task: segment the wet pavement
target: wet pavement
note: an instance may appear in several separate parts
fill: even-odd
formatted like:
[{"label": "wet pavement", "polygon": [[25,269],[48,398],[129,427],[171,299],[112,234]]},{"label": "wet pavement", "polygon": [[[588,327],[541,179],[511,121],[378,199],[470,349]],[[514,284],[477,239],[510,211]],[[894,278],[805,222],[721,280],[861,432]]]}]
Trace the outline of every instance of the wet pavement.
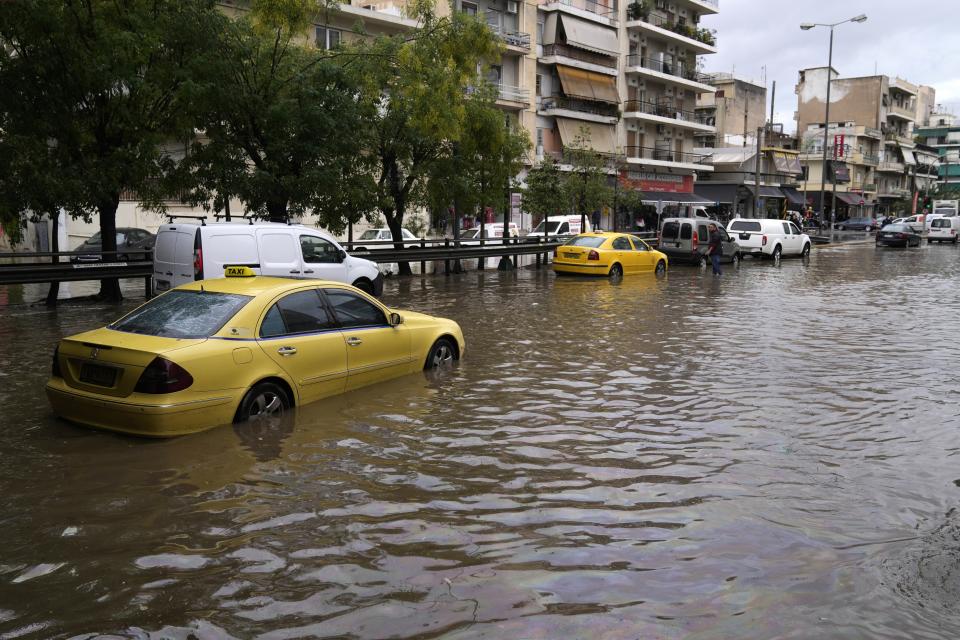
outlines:
[{"label": "wet pavement", "polygon": [[465,360],[449,372],[413,375],[302,408],[272,427],[226,427],[170,441],[148,441],[81,429],[55,421],[42,394],[56,338],[115,319],[120,307],[72,302],[53,312],[24,302],[43,297],[36,289],[0,291],[0,488],[4,497],[0,554],[0,638],[304,638],[946,638],[960,635],[960,530],[956,367],[960,357],[960,251],[951,246],[885,251],[868,245],[818,247],[809,261],[751,262],[719,278],[677,265],[665,280],[630,276],[620,283],[570,278],[529,270],[387,281],[386,303],[454,318],[461,323],[469,345]]}]

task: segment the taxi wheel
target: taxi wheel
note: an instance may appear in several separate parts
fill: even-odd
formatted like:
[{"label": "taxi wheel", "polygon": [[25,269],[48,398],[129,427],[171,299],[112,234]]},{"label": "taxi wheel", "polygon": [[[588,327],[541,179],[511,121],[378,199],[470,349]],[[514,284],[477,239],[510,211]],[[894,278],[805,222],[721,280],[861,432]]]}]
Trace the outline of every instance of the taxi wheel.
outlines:
[{"label": "taxi wheel", "polygon": [[609,272],[609,277],[614,278],[623,278],[623,267],[619,264],[615,263],[611,268]]},{"label": "taxi wheel", "polygon": [[245,422],[251,419],[260,418],[277,418],[282,416],[286,410],[290,408],[290,401],[284,389],[272,382],[263,382],[254,386],[244,397],[237,411],[235,422]]},{"label": "taxi wheel", "polygon": [[655,274],[658,276],[662,276],[666,274],[667,267],[665,260],[660,260],[657,264],[655,268]]},{"label": "taxi wheel", "polygon": [[424,369],[435,369],[449,364],[458,359],[457,351],[455,346],[449,338],[440,338],[435,342],[430,351],[426,360]]}]

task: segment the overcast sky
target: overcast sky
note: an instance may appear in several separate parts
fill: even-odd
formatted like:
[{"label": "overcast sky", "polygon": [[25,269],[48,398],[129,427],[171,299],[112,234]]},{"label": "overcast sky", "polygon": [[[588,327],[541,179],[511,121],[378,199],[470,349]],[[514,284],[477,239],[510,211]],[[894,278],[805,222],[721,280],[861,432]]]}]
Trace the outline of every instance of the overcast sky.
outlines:
[{"label": "overcast sky", "polygon": [[834,31],[833,66],[843,78],[881,74],[935,87],[937,102],[956,114],[960,109],[960,0],[764,0],[719,0],[720,14],[702,18],[701,26],[717,30],[718,54],[704,56],[705,71],[733,72],[739,77],[761,83],[766,77],[768,113],[770,105],[772,81],[776,80],[775,119],[791,132],[795,130],[793,115],[797,107],[797,97],[794,91],[800,69],[827,65],[829,29],[822,26],[805,32],[798,27],[802,22],[833,23],[865,13],[868,17],[867,22],[841,24]]}]

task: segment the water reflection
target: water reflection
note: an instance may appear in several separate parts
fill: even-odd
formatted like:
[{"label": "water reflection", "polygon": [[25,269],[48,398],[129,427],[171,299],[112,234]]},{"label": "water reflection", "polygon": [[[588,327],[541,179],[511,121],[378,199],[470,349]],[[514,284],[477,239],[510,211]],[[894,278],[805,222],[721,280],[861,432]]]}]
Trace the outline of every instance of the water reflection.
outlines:
[{"label": "water reflection", "polygon": [[[41,392],[56,337],[113,318],[122,310],[105,306],[83,307],[84,314],[13,305],[0,318],[4,416],[0,433],[0,487],[7,499],[5,547],[0,552],[0,634],[46,637],[182,637],[723,638],[944,638],[958,634],[960,623],[950,604],[955,591],[956,430],[960,422],[949,373],[960,348],[916,327],[956,328],[958,255],[952,246],[890,253],[865,246],[817,250],[809,262],[747,263],[719,278],[676,266],[666,279],[628,277],[619,282],[556,277],[544,271],[470,273],[390,282],[386,302],[458,319],[468,339],[467,358],[450,372],[410,376],[310,405],[275,423],[220,428],[170,441],[145,441],[65,426],[51,419]],[[895,334],[901,349],[892,353],[886,336]]]}]

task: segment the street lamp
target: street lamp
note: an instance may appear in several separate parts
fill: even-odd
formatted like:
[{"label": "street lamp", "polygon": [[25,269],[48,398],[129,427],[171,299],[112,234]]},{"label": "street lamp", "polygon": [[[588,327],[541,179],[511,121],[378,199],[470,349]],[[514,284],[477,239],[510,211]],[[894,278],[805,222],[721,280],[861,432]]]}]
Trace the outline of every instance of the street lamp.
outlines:
[{"label": "street lamp", "polygon": [[[827,154],[829,123],[830,97],[831,83],[833,36],[834,27],[849,22],[861,23],[866,21],[867,17],[864,13],[855,17],[835,23],[801,23],[800,28],[805,31],[812,29],[817,26],[824,26],[830,28],[830,35],[827,74],[827,88],[825,114],[823,149],[823,157],[821,171],[820,212],[822,221],[825,202],[825,181],[827,161]],[[836,212],[835,201],[831,207],[831,230],[835,224]]]}]

